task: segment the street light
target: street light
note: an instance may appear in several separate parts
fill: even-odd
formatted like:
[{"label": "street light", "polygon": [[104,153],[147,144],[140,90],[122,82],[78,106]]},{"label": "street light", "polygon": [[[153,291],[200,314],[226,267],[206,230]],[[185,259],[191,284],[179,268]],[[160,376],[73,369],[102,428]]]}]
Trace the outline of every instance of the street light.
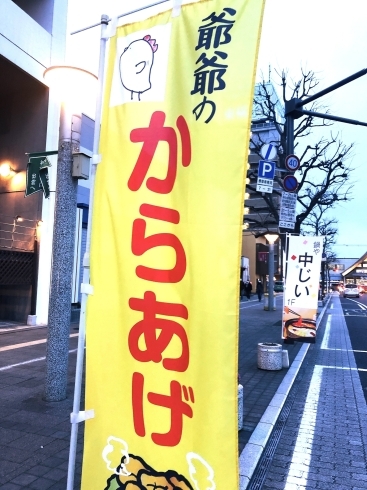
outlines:
[{"label": "street light", "polygon": [[47,69],[44,74],[45,81],[50,87],[50,97],[56,97],[61,103],[59,141],[57,167],[52,255],[52,264],[48,324],[48,332],[46,358],[46,376],[44,397],[46,401],[60,401],[66,398],[70,326],[70,311],[72,290],[71,286],[74,256],[74,245],[77,199],[77,178],[72,176],[73,154],[79,151],[81,123],[81,107],[93,94],[93,84],[96,90],[97,77],[93,74],[79,68],[68,66],[55,66]]},{"label": "street light", "polygon": [[0,176],[6,178],[16,174],[15,170],[10,166],[12,165],[8,162],[4,162],[0,164]]},{"label": "street light", "polygon": [[278,234],[266,234],[265,237],[269,244],[269,259],[268,263],[269,283],[268,310],[271,311],[275,309],[274,306],[274,243],[278,238]]}]

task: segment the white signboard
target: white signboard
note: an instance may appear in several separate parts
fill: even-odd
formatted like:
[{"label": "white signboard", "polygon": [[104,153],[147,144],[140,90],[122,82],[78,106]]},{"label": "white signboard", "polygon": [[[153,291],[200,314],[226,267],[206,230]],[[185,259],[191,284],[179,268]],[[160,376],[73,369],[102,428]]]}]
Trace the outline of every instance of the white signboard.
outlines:
[{"label": "white signboard", "polygon": [[280,209],[279,220],[282,221],[290,221],[295,222],[296,220],[296,209],[294,208],[289,208],[281,207]]},{"label": "white signboard", "polygon": [[296,193],[282,192],[281,201],[281,206],[284,207],[291,208],[289,207],[295,208],[297,201],[297,195]]},{"label": "white signboard", "polygon": [[279,227],[291,229],[294,229],[295,227],[294,223],[296,222],[296,211],[297,195],[296,193],[282,192],[281,202],[279,214]]},{"label": "white signboard", "polygon": [[318,305],[318,297],[321,263],[323,247],[323,237],[303,236],[291,236],[289,238],[287,261],[287,271],[285,283],[286,286],[284,295],[283,316],[283,325],[282,338],[307,342],[314,342],[316,337],[316,316]]},{"label": "white signboard", "polygon": [[279,227],[284,228],[290,229],[294,229],[295,227],[295,222],[291,221],[286,221],[280,220],[279,223]]},{"label": "white signboard", "polygon": [[271,179],[266,179],[258,177],[257,182],[256,192],[272,193],[273,191],[273,182],[275,182]]}]

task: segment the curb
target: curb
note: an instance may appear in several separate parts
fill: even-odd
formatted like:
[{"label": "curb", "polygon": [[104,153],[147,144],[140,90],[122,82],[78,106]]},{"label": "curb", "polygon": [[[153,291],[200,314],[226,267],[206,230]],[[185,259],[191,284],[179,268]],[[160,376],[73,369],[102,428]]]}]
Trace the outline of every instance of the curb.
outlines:
[{"label": "curb", "polygon": [[[248,442],[242,451],[239,458],[239,490],[246,490],[274,427],[292,386],[311,344],[303,344],[280,385],[278,389],[252,434]],[[321,322],[332,296],[329,296],[327,301],[317,319],[317,327]]]}]

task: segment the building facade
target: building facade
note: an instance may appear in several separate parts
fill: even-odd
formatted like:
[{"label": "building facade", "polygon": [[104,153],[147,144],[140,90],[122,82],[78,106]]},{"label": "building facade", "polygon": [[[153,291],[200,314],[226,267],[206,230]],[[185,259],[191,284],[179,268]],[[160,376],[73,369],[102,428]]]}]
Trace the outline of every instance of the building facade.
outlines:
[{"label": "building facade", "polygon": [[[256,190],[258,175],[259,160],[263,159],[255,150],[255,145],[262,144],[270,144],[279,147],[279,136],[274,123],[268,120],[256,111],[256,103],[253,108],[251,131],[252,133],[251,139],[255,144],[250,144],[245,198],[244,203],[244,220],[242,246],[242,256],[248,258],[251,282],[255,284],[256,279],[260,278],[265,285],[268,281],[268,245],[264,235],[268,233],[278,234],[278,221],[274,216],[279,210],[282,189],[275,179],[272,193],[261,193]],[[279,239],[274,246],[274,261],[275,279],[283,279],[281,244]],[[268,92],[273,94],[272,100],[278,119],[283,117],[283,110],[272,84],[269,82]],[[261,99],[260,84],[255,84],[254,98]],[[276,166],[276,177],[281,176],[278,157],[274,159]]]},{"label": "building facade", "polygon": [[[49,97],[49,90],[43,78],[44,71],[51,66],[63,64],[65,59],[67,20],[67,0],[0,0],[0,64],[2,75],[0,79],[0,322],[4,320],[25,323],[30,315],[34,315],[37,324],[47,324],[50,283],[52,268],[52,247],[56,185],[57,155],[47,156],[52,166],[48,169],[50,192],[50,197],[46,199],[41,191],[25,197],[28,153],[58,151],[60,102]],[[75,262],[73,284],[73,301],[78,304],[81,278],[80,268],[85,242],[89,197],[88,182],[79,181]],[[91,155],[94,125],[90,118],[83,116],[82,121],[81,151]]]},{"label": "building facade", "polygon": [[348,267],[347,267],[341,272],[342,280],[344,284],[357,284],[365,292],[367,292],[367,252],[356,260]]}]

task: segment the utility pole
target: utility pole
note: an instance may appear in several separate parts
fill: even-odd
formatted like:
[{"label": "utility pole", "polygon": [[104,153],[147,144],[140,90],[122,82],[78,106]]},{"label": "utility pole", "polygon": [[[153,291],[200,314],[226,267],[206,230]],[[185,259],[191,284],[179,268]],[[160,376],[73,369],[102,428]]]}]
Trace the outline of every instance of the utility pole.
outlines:
[{"label": "utility pole", "polygon": [[[367,123],[352,119],[345,118],[333,115],[316,112],[303,109],[303,106],[357,79],[367,74],[367,68],[366,68],[324,89],[319,92],[304,99],[293,98],[285,102],[285,133],[286,137],[285,152],[285,157],[294,154],[294,120],[306,115],[309,116],[341,122],[354,125],[367,126]],[[282,237],[287,230],[288,229],[280,228]],[[285,248],[285,242],[282,238],[282,248]]]},{"label": "utility pole", "polygon": [[337,116],[310,111],[303,109],[303,106],[359,78],[367,74],[367,68],[360,71],[307,98],[303,99],[293,98],[285,102],[285,114],[286,122],[285,126],[286,130],[286,156],[289,155],[294,154],[294,120],[306,115],[355,125],[367,126],[367,123]]},{"label": "utility pole", "polygon": [[[333,115],[316,112],[303,109],[303,106],[363,76],[367,74],[367,68],[366,68],[326,88],[315,94],[304,99],[293,98],[285,102],[285,124],[286,140],[285,157],[294,154],[294,120],[306,115],[306,116],[310,116],[354,125],[367,126],[367,123],[352,119],[345,118]],[[322,262],[322,298],[324,293],[325,262]]]}]

